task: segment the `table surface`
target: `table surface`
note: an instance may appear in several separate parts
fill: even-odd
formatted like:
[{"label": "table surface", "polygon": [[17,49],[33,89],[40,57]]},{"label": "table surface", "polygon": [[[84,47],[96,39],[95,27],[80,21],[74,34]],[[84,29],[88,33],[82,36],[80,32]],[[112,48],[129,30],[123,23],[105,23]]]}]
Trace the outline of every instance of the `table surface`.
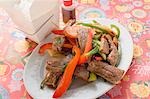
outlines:
[{"label": "table surface", "polygon": [[[127,28],[132,36],[134,43],[134,58],[130,68],[120,84],[116,86],[108,92],[99,98],[102,99],[123,99],[146,98],[146,99],[150,98],[150,0],[78,0],[77,15],[77,19],[96,18],[109,18],[115,20],[119,22]],[[28,56],[35,47],[37,43],[31,42],[33,41],[26,42],[25,37],[22,32],[18,31],[15,27],[15,25],[7,14],[3,9],[0,9],[0,99],[30,99],[30,97],[25,89],[22,78],[24,66],[28,58]]]}]

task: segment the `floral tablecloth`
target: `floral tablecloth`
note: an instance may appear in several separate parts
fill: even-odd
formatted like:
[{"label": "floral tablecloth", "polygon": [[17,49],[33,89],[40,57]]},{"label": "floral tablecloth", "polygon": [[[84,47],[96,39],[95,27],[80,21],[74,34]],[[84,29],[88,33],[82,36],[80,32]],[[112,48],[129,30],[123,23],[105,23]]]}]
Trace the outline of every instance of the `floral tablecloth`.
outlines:
[{"label": "floral tablecloth", "polygon": [[[132,62],[131,66],[124,78],[123,77],[122,83],[116,86],[108,92],[99,98],[102,99],[144,99],[150,99],[150,0],[75,0],[78,1],[77,14],[77,19],[95,18],[99,17],[100,18],[106,17],[119,22],[127,28],[132,36],[134,43],[134,58]],[[0,8],[0,99],[30,99],[30,97],[25,89],[22,78],[25,63],[28,59],[28,56],[31,52],[36,46],[37,44],[29,40],[27,42],[23,33],[15,29],[15,25],[4,10]]]}]

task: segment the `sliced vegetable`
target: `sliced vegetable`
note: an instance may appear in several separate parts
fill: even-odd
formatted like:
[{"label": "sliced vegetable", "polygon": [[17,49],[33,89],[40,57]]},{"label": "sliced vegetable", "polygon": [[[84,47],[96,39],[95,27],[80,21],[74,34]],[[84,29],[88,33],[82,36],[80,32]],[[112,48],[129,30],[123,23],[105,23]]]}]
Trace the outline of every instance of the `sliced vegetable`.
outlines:
[{"label": "sliced vegetable", "polygon": [[64,35],[64,30],[52,30],[52,33],[59,35]]},{"label": "sliced vegetable", "polygon": [[95,36],[94,34],[94,39],[97,40],[101,37],[101,34],[96,34]]},{"label": "sliced vegetable", "polygon": [[65,70],[62,78],[60,82],[53,95],[53,98],[59,98],[61,96],[66,92],[70,85],[72,81],[72,77],[76,66],[80,57],[80,49],[76,46],[74,46],[73,49],[74,53],[75,51],[75,56],[73,58],[68,64]]},{"label": "sliced vegetable", "polygon": [[84,55],[86,56],[91,56],[99,52],[99,47],[96,47],[89,52]]},{"label": "sliced vegetable", "polygon": [[91,21],[96,24],[100,24],[95,20]]},{"label": "sliced vegetable", "polygon": [[91,72],[90,75],[89,79],[88,80],[89,82],[97,80],[97,78],[96,74],[95,74]]},{"label": "sliced vegetable", "polygon": [[117,38],[121,37],[120,36],[120,31],[119,27],[115,26],[117,25],[111,24],[111,28],[116,30],[115,33]]},{"label": "sliced vegetable", "polygon": [[[99,27],[103,26],[95,20],[91,21],[94,23],[92,24]],[[95,32],[98,34],[103,34],[102,31],[98,30],[100,29],[95,29]]]},{"label": "sliced vegetable", "polygon": [[42,55],[47,51],[45,50],[52,48],[52,43],[48,43],[43,45],[42,45],[39,50],[39,54]]},{"label": "sliced vegetable", "polygon": [[105,61],[107,57],[106,58],[106,54],[99,52],[99,53],[102,57]]},{"label": "sliced vegetable", "polygon": [[81,56],[78,64],[82,64],[86,62],[88,58],[85,54],[89,52],[92,48],[92,44],[93,32],[95,32],[90,29],[87,37],[87,41],[85,47],[85,49],[82,55]]},{"label": "sliced vegetable", "polygon": [[62,44],[64,44],[62,43],[66,40],[64,38],[60,37],[56,37],[54,41],[52,42],[57,45]]},{"label": "sliced vegetable", "polygon": [[103,32],[97,29],[95,29],[96,34],[103,34]]},{"label": "sliced vegetable", "polygon": [[100,49],[101,42],[97,39],[96,40],[92,40],[93,46],[94,48],[90,51],[87,53],[86,52],[86,56],[91,56],[97,53],[99,53]]},{"label": "sliced vegetable", "polygon": [[100,49],[101,42],[97,39],[95,41],[95,39],[92,41],[93,47],[99,47],[99,51]]},{"label": "sliced vegetable", "polygon": [[102,43],[98,40],[93,40],[93,43],[97,44],[99,47],[101,44]]},{"label": "sliced vegetable", "polygon": [[104,33],[108,33],[106,30],[98,26],[87,23],[79,23],[77,24],[82,25],[88,27],[89,27],[100,30],[101,31]]},{"label": "sliced vegetable", "polygon": [[[39,54],[42,55],[49,49],[53,48],[52,47],[52,43],[47,43],[43,45],[42,45],[39,50]],[[74,47],[70,44],[63,44],[63,47],[67,48],[71,48]],[[50,53],[56,53],[54,51],[52,52],[50,49],[49,52]],[[58,41],[58,43],[59,43],[59,42]]]}]

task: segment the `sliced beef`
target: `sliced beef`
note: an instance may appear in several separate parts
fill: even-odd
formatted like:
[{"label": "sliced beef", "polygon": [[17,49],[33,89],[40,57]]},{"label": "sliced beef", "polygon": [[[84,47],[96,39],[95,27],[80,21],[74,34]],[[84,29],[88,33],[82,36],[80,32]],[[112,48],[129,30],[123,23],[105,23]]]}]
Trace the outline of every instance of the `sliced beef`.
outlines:
[{"label": "sliced beef", "polygon": [[100,61],[91,61],[89,64],[88,68],[87,68],[89,71],[94,73],[105,79],[109,82],[113,84],[115,84],[120,83],[118,82],[122,79],[124,72],[124,71],[108,64],[104,62]]},{"label": "sliced beef", "polygon": [[87,40],[88,32],[88,28],[82,27],[82,26],[78,28],[78,36],[77,34],[78,38],[79,46],[80,46],[82,53],[84,51],[86,42]]},{"label": "sliced beef", "polygon": [[118,46],[118,41],[117,37],[113,37],[113,43],[114,43],[117,48]]},{"label": "sliced beef", "polygon": [[63,36],[56,36],[53,41],[52,48],[53,50],[57,51],[61,51],[63,45],[65,41],[65,37]]},{"label": "sliced beef", "polygon": [[64,69],[68,62],[72,59],[72,55],[68,55],[66,56],[54,57],[50,57],[50,58],[46,63],[46,69],[48,73],[47,74],[45,77],[45,78],[42,83],[43,84],[41,84],[43,88],[44,86],[44,84],[54,87],[54,88],[57,87],[58,83],[59,80],[63,73]]},{"label": "sliced beef", "polygon": [[66,56],[50,57],[48,61],[47,59],[47,63],[46,68],[49,72],[50,68],[49,67],[53,66],[53,67],[57,66],[61,66],[63,69],[67,64],[70,60],[71,60],[73,56],[70,54]]},{"label": "sliced beef", "polygon": [[109,46],[108,42],[106,38],[102,37],[101,40],[101,47],[100,45],[101,50],[100,51],[105,54],[109,54]]},{"label": "sliced beef", "polygon": [[47,62],[46,69],[49,70],[48,68],[52,66],[59,66],[60,64],[59,60],[60,62],[60,60],[56,58],[50,58]]},{"label": "sliced beef", "polygon": [[60,66],[49,66],[49,70],[47,75],[46,76],[47,80],[48,79],[45,84],[51,86],[55,88],[56,86],[57,88],[57,82],[59,78],[63,73],[63,68]]},{"label": "sliced beef", "polygon": [[111,65],[115,66],[117,63],[119,58],[119,54],[117,48],[113,48],[109,55],[108,54],[107,60]]},{"label": "sliced beef", "polygon": [[[107,40],[109,44],[110,50],[114,49],[114,48],[118,49],[117,48],[115,44],[117,42],[116,38],[117,39],[116,37],[112,38],[111,36],[107,34],[108,35],[104,35],[104,36]],[[115,42],[115,43],[114,44],[114,42]]]},{"label": "sliced beef", "polygon": [[75,76],[82,79],[86,81],[88,81],[89,76],[89,72],[86,67],[85,65],[80,65],[82,66],[77,66],[74,73]]},{"label": "sliced beef", "polygon": [[115,66],[117,63],[119,58],[119,54],[116,46],[113,42],[112,37],[109,35],[107,35],[105,36],[109,43],[110,48],[110,52],[107,58],[107,60],[111,65]]},{"label": "sliced beef", "polygon": [[111,42],[112,44],[112,37],[108,34],[104,35],[104,36],[110,44]]}]

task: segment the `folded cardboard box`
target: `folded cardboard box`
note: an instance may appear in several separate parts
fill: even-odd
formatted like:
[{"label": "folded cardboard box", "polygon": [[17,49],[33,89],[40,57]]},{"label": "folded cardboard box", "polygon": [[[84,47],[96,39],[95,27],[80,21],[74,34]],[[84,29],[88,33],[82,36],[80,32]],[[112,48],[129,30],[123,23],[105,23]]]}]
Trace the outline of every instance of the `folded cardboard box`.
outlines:
[{"label": "folded cardboard box", "polygon": [[15,24],[17,25],[17,29],[18,29],[24,32],[25,35],[29,38],[38,43],[44,39],[44,37],[48,35],[52,29],[57,28],[59,24],[59,0],[1,0],[0,2],[2,7],[3,7],[12,19]]}]

